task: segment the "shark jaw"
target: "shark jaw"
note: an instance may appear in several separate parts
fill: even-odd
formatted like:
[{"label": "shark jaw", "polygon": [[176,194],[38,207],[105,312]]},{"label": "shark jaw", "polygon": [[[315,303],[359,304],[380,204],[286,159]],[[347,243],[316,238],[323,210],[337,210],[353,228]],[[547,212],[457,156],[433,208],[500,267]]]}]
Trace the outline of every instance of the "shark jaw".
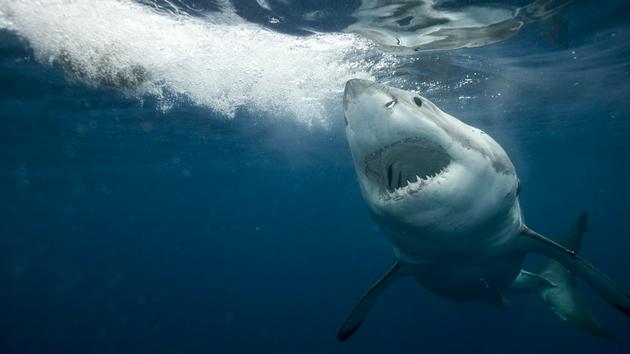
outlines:
[{"label": "shark jaw", "polygon": [[370,181],[377,185],[383,199],[387,201],[392,200],[399,200],[416,193],[439,179],[444,177],[452,161],[451,157],[443,147],[428,139],[420,137],[409,137],[385,146],[365,156],[365,174]]}]

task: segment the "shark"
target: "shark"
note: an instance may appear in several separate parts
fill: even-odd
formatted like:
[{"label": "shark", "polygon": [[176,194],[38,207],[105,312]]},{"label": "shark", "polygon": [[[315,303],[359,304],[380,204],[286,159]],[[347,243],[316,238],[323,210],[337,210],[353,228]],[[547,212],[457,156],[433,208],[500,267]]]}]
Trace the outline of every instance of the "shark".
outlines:
[{"label": "shark", "polygon": [[[402,278],[411,277],[435,295],[459,302],[470,301],[488,303],[501,309],[509,307],[507,296],[522,293],[536,293],[556,315],[573,326],[595,336],[607,337],[614,334],[600,324],[576,289],[576,278],[583,280],[603,299],[630,317],[630,296],[623,288],[578,254],[583,234],[588,230],[586,213],[581,214],[560,243],[543,236],[526,225],[519,201],[521,185],[514,166],[504,149],[491,137],[480,129],[471,126],[444,112],[428,99],[417,94],[367,80],[353,79],[346,82],[343,99],[345,130],[362,196],[372,218],[392,244],[395,262],[364,294],[353,307],[337,334],[339,341],[347,340],[360,326],[382,292],[392,283]],[[548,262],[538,273],[523,269],[524,258],[531,253],[547,256]]]}]

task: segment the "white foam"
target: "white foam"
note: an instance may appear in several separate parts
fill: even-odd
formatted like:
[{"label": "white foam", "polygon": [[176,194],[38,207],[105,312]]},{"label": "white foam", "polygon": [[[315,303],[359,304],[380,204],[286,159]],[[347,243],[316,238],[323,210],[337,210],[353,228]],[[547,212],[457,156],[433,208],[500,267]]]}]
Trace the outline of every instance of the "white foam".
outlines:
[{"label": "white foam", "polygon": [[369,42],[351,34],[317,34],[303,37],[277,33],[241,19],[229,8],[202,18],[192,17],[180,12],[167,12],[126,0],[0,0],[0,27],[12,30],[28,40],[38,59],[45,63],[59,63],[84,81],[97,85],[115,84],[128,94],[137,96],[154,95],[166,106],[183,97],[196,104],[205,106],[232,118],[239,109],[267,116],[287,116],[309,125],[327,125],[331,111],[340,112],[341,94],[345,81],[353,77],[373,79],[374,71],[387,65],[392,58],[375,55]]}]

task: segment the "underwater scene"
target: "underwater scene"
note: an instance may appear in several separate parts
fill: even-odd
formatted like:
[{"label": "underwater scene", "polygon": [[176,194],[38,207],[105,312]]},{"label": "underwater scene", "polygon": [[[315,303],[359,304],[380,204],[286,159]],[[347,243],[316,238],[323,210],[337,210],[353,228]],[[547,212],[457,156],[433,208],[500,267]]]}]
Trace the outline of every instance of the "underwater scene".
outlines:
[{"label": "underwater scene", "polygon": [[630,233],[627,203],[630,193],[630,2],[607,0],[0,0],[0,354],[393,353],[630,353]]}]

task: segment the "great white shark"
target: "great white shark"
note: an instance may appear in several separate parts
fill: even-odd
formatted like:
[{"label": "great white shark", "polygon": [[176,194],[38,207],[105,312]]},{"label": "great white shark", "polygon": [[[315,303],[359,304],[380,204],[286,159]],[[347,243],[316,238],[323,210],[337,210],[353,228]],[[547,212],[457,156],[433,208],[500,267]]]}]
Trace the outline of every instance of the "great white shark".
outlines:
[{"label": "great white shark", "polygon": [[[600,325],[575,289],[575,276],[581,278],[601,297],[630,317],[630,296],[618,285],[578,254],[581,237],[586,230],[586,214],[581,215],[567,234],[562,245],[534,231],[526,225],[519,202],[520,182],[512,162],[502,147],[492,138],[481,130],[466,124],[441,110],[429,100],[416,94],[366,80],[353,79],[346,83],[344,95],[346,133],[362,195],[372,217],[391,242],[396,260],[386,273],[371,286],[355,305],[338,332],[338,340],[346,340],[359,328],[377,298],[388,285],[403,277],[414,277],[418,283],[437,295],[458,301],[477,301],[489,303],[501,308],[507,307],[506,294],[522,292],[537,292],[551,310],[570,324],[593,335],[608,336],[612,334]],[[521,269],[527,253],[541,254],[551,259],[541,272],[535,273]]]}]

